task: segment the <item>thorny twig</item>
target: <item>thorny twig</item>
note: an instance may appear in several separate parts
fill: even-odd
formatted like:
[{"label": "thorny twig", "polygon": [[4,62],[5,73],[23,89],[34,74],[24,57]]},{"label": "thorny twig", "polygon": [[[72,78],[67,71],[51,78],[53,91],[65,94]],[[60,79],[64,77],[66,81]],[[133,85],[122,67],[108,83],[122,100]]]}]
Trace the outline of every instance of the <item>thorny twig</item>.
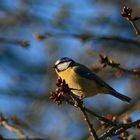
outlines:
[{"label": "thorny twig", "polygon": [[140,68],[136,69],[129,69],[131,70],[127,69],[126,69],[120,66],[120,63],[117,63],[112,60],[108,58],[109,57],[101,54],[98,56],[100,57],[99,61],[103,66],[104,67],[109,66],[113,68],[117,68],[116,69],[126,73],[136,75],[140,75]]},{"label": "thorny twig", "polygon": [[5,128],[10,131],[14,132],[15,133],[19,136],[20,139],[25,139],[28,137],[22,132],[24,131],[22,131],[18,128],[8,123],[8,120],[4,117],[2,113],[0,115],[0,126],[4,127]]},{"label": "thorny twig", "polygon": [[126,18],[126,20],[130,22],[133,27],[135,31],[136,35],[140,36],[140,32],[135,22],[135,21],[140,20],[140,17],[135,16],[137,17],[132,17],[132,13],[133,9],[126,6],[124,6],[122,10],[121,15]]},{"label": "thorny twig", "polygon": [[[82,100],[75,96],[71,91],[71,90],[65,82],[65,81],[60,78],[59,78],[57,83],[58,89],[57,87],[56,91],[51,94],[50,99],[51,99],[58,104],[63,104],[61,103],[66,102],[72,105],[81,110],[82,113],[89,127],[89,130],[91,135],[93,139],[98,140],[103,140],[108,137],[110,137],[121,134],[122,132],[126,132],[126,130],[135,126],[139,126],[140,122],[140,120],[138,120],[134,122],[128,122],[128,120],[126,124],[121,123],[121,124],[104,117],[98,115],[92,111],[83,106],[83,104]],[[88,113],[96,117],[101,121],[106,122],[104,123],[108,124],[109,129],[104,133],[100,136],[97,135],[95,130],[94,130],[92,125],[87,115],[87,113]]]}]

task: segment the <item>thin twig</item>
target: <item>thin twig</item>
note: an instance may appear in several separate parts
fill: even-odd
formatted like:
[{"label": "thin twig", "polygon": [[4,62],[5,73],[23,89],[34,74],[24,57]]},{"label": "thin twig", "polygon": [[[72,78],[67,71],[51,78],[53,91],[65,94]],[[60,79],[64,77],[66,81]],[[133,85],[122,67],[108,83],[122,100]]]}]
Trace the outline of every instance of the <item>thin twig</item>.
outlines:
[{"label": "thin twig", "polygon": [[140,19],[140,17],[135,16],[137,17],[132,17],[132,15],[133,9],[127,6],[124,6],[122,10],[121,15],[125,18],[126,18],[127,21],[130,22],[130,23],[134,29],[137,36],[140,36],[140,31],[137,26],[135,22],[136,21]]},{"label": "thin twig", "polygon": [[[86,112],[83,108],[81,108],[81,111],[83,113],[83,116],[84,116],[85,120],[87,123],[89,128],[90,133],[93,138],[95,138],[95,140],[98,140],[98,136],[97,136],[96,132],[93,127],[92,124],[90,123],[90,121]],[[94,139],[93,139],[94,140]]]},{"label": "thin twig", "polygon": [[84,106],[84,110],[88,113],[94,116],[99,120],[102,121],[111,126],[117,126],[119,124],[117,124],[102,116],[101,116],[90,110],[85,107]]},{"label": "thin twig", "polygon": [[89,128],[90,134],[92,136],[93,140],[98,140],[98,137],[95,130],[94,129],[89,119],[85,109],[83,105],[81,100],[74,98],[75,101],[77,105],[77,107],[82,113],[85,121],[86,121]]},{"label": "thin twig", "polygon": [[115,127],[113,127],[105,132],[104,134],[99,137],[99,140],[103,140],[108,137],[110,137],[121,134],[121,133],[126,131],[128,129],[139,125],[140,124],[140,120],[139,120],[126,124],[121,124]]},{"label": "thin twig", "polygon": [[107,56],[100,54],[99,57],[100,57],[99,61],[103,66],[104,67],[109,66],[113,68],[117,68],[116,69],[126,73],[129,74],[136,75],[140,75],[140,68],[134,69],[127,69],[120,66],[120,63],[117,63],[112,60]]},{"label": "thin twig", "polygon": [[130,21],[129,19],[129,21],[134,29],[137,36],[138,35],[139,37],[140,33],[140,32],[135,22],[134,21]]},{"label": "thin twig", "polygon": [[[99,115],[93,111],[89,109],[84,106],[82,107],[83,109],[84,110],[91,115],[95,117],[99,120],[104,122],[110,126],[117,126],[119,125],[115,123],[108,119],[104,117]],[[69,99],[64,97],[63,100],[67,102],[69,104],[73,106],[77,107],[77,103],[75,106],[75,103],[70,100]],[[61,96],[61,98],[62,98],[62,97]]]}]

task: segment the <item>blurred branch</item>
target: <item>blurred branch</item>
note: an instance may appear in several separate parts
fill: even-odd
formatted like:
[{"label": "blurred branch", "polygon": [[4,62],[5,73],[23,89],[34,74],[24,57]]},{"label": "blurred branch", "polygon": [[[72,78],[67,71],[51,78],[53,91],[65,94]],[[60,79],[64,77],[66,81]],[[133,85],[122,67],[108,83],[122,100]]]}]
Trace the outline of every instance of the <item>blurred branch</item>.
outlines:
[{"label": "blurred branch", "polygon": [[[93,140],[103,140],[109,137],[110,137],[121,134],[121,133],[126,131],[126,130],[135,126],[139,126],[140,122],[140,120],[138,120],[134,122],[128,123],[128,118],[125,124],[116,123],[113,116],[111,119],[110,119],[102,117],[98,115],[92,111],[91,111],[83,106],[83,103],[81,99],[74,95],[71,91],[71,90],[65,82],[65,81],[60,78],[59,78],[56,85],[57,85],[58,88],[51,94],[50,99],[51,99],[59,105],[60,104],[62,104],[62,102],[66,102],[72,105],[80,110],[84,116],[84,118],[87,123],[89,127],[89,130]],[[100,120],[104,122],[110,126],[107,131],[100,136],[98,137],[95,130],[94,130],[90,121],[88,118],[87,113],[89,113],[94,116],[98,118]]]},{"label": "blurred branch", "polygon": [[100,57],[99,62],[103,65],[102,69],[103,68],[107,66],[109,66],[123,72],[130,74],[136,75],[140,75],[140,68],[134,69],[126,69],[122,67],[120,67],[120,63],[117,63],[112,60],[108,58],[109,57],[101,54],[98,56]]},{"label": "blurred branch", "polygon": [[30,45],[28,41],[24,40],[17,40],[6,38],[0,37],[0,43],[12,44],[16,44],[22,46],[20,47],[25,47],[25,48],[29,46]]},{"label": "blurred branch", "polygon": [[9,118],[11,119],[11,120],[14,125],[19,127],[22,128],[22,129],[27,131],[30,135],[31,137],[31,134],[33,138],[38,139],[43,139],[43,136],[36,131],[35,128],[31,127],[33,126],[29,124],[29,122],[17,117],[18,116],[13,116]]},{"label": "blurred branch", "polygon": [[135,21],[140,20],[140,17],[135,16],[137,17],[132,17],[132,13],[133,9],[126,6],[124,6],[122,10],[121,15],[125,18],[126,18],[127,21],[130,22],[130,23],[134,29],[136,34],[136,35],[140,36],[140,32],[135,22]]},{"label": "blurred branch", "polygon": [[2,115],[2,112],[0,115],[0,126],[4,127],[5,128],[10,131],[14,132],[15,133],[19,136],[20,139],[26,139],[27,138],[25,134],[18,128],[9,124],[7,119]]},{"label": "blurred branch", "polygon": [[84,42],[90,40],[98,40],[113,41],[127,44],[135,45],[139,47],[140,46],[140,42],[136,40],[128,38],[120,37],[121,36],[106,35],[97,35],[89,33],[81,34],[76,34],[72,33],[74,34],[62,33],[55,33],[47,32],[44,34],[36,33],[35,36],[37,40],[41,41],[45,39],[47,39],[51,37],[73,37],[77,38],[81,41]]}]

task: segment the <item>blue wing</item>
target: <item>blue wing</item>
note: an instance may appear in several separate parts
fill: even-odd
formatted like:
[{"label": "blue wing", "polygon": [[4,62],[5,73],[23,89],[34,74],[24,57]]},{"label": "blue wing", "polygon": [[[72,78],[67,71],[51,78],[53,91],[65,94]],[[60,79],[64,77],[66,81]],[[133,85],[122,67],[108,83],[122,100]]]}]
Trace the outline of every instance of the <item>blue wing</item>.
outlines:
[{"label": "blue wing", "polygon": [[86,67],[84,65],[78,64],[77,64],[74,69],[76,73],[77,73],[83,77],[87,78],[87,79],[96,81],[98,85],[99,84],[101,86],[108,88],[110,90],[115,91],[115,89],[114,89],[106,83],[100,78],[96,75],[90,70]]}]

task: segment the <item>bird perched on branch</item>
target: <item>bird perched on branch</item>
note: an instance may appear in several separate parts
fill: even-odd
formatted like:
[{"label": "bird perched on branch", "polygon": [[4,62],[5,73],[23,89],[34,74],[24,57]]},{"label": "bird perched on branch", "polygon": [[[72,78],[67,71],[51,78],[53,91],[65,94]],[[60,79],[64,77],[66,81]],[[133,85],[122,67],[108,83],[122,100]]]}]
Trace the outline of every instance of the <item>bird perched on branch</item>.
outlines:
[{"label": "bird perched on branch", "polygon": [[60,77],[64,80],[65,80],[69,87],[73,93],[74,94],[81,98],[83,98],[97,95],[98,93],[102,93],[109,94],[118,98],[123,101],[130,102],[131,98],[128,97],[119,93],[114,89],[106,83],[89,69],[85,66],[79,63],[78,63],[71,59],[67,57],[65,57],[58,60],[57,60],[54,66],[55,70],[59,77]]}]

